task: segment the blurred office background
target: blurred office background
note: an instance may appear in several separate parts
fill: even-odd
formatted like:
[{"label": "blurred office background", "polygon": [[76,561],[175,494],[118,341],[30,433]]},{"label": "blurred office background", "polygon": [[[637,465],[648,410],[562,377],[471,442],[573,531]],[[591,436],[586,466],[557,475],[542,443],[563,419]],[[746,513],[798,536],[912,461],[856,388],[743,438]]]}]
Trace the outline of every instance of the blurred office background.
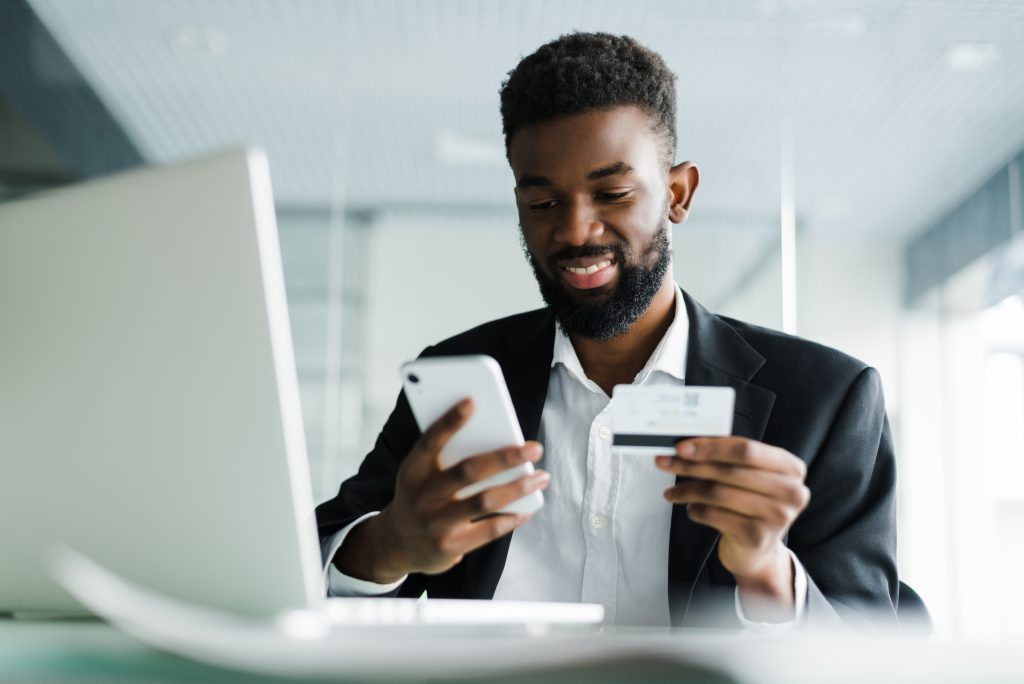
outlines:
[{"label": "blurred office background", "polygon": [[941,635],[1024,635],[1024,218],[1024,2],[850,0],[619,2],[568,0],[360,0],[0,0],[0,200],[142,164],[174,162],[242,143],[264,147],[271,161],[315,496],[327,499],[366,453],[399,392],[398,366],[426,345],[483,321],[538,306],[541,299],[519,248],[510,174],[504,158],[497,91],[506,72],[541,43],[573,29],[628,33],[660,52],[679,76],[679,158],[696,161],[704,173],[691,218],[674,233],[676,280],[711,309],[839,347],[877,367],[883,377],[900,466],[900,572],[928,601]]}]

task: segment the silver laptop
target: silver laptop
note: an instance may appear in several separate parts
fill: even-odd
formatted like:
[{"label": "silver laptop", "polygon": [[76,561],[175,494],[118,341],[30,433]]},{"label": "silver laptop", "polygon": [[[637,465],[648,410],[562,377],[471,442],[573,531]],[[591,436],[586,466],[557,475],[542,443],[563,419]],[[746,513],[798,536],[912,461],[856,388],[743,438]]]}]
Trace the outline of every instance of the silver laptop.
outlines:
[{"label": "silver laptop", "polygon": [[[79,612],[84,606],[54,583],[46,566],[53,548],[68,548],[133,583],[173,599],[242,615],[269,616],[324,606],[324,587],[268,166],[261,152],[240,150],[197,162],[127,173],[0,206],[0,613]],[[539,610],[554,622],[599,622],[600,606],[566,605]],[[495,606],[474,602],[458,620],[495,622]],[[327,611],[340,616],[404,614],[390,609],[354,611]]]}]

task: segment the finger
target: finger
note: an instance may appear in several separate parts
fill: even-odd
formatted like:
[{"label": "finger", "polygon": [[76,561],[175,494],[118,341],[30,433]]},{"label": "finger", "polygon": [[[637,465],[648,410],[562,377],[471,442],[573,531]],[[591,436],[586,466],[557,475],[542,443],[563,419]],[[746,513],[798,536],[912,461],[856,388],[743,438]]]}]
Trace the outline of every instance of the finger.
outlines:
[{"label": "finger", "polygon": [[437,486],[439,494],[446,497],[466,486],[483,480],[493,475],[529,462],[538,462],[543,454],[543,446],[536,442],[529,442],[524,445],[505,448],[467,458],[439,473]]},{"label": "finger", "polygon": [[714,528],[724,536],[741,542],[746,545],[754,547],[761,547],[768,540],[778,535],[762,522],[723,508],[704,504],[688,504],[687,509],[687,516],[695,522]]},{"label": "finger", "polygon": [[417,441],[410,456],[417,466],[428,468],[439,468],[438,458],[442,449],[452,437],[466,422],[473,413],[473,405],[472,400],[467,398],[457,403],[427,428]]},{"label": "finger", "polygon": [[798,477],[741,465],[696,461],[674,457],[659,457],[655,458],[657,466],[664,471],[673,473],[681,477],[717,482],[763,494],[804,507],[811,493]]},{"label": "finger", "polygon": [[459,549],[459,553],[464,554],[476,549],[511,532],[526,523],[534,514],[503,514],[491,516],[464,526],[453,534],[451,548]]},{"label": "finger", "polygon": [[507,484],[493,487],[461,501],[454,501],[446,506],[436,520],[440,525],[451,526],[497,512],[506,506],[536,491],[546,488],[550,481],[550,475],[545,471],[539,470]]},{"label": "finger", "polygon": [[806,474],[806,463],[784,449],[741,437],[713,437],[711,438],[695,438],[679,442],[676,446],[676,454],[682,458],[697,461],[710,461],[735,464],[799,476],[802,480]]},{"label": "finger", "polygon": [[716,482],[697,480],[690,480],[676,485],[665,490],[665,498],[675,504],[705,504],[728,510],[746,517],[760,519],[778,528],[787,526],[794,520],[800,509],[788,503],[751,491]]}]

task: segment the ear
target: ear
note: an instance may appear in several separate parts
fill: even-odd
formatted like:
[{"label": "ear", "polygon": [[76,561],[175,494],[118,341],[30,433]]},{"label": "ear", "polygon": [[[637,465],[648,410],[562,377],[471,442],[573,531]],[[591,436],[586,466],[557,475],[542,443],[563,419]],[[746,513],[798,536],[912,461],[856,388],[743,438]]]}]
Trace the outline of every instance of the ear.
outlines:
[{"label": "ear", "polygon": [[692,199],[699,184],[700,176],[697,166],[690,162],[684,162],[673,167],[669,171],[668,183],[669,197],[669,218],[672,223],[680,224],[686,220]]}]

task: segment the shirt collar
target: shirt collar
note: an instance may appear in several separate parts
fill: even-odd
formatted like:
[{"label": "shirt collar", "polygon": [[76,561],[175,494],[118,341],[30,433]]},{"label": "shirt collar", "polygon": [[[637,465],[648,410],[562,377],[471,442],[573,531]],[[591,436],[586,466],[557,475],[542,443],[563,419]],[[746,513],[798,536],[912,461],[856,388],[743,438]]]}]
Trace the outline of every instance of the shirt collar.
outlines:
[{"label": "shirt collar", "polygon": [[[673,321],[642,370],[636,376],[633,384],[643,384],[656,370],[684,382],[689,332],[689,320],[684,299],[679,288],[675,287],[674,312]],[[561,328],[560,324],[556,324],[553,354],[551,366],[554,367],[560,363],[567,368],[573,378],[582,379],[586,377],[571,341]]]}]

